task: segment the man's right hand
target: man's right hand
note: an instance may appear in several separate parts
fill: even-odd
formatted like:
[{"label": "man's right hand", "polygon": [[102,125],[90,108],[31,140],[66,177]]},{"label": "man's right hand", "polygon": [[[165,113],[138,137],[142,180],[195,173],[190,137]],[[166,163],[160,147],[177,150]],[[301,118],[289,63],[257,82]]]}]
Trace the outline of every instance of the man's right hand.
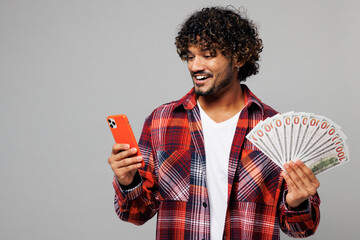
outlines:
[{"label": "man's right hand", "polygon": [[131,184],[137,171],[141,167],[142,157],[140,156],[134,156],[138,150],[136,148],[132,148],[127,144],[114,144],[112,148],[112,152],[110,157],[108,158],[108,162],[121,185],[127,186]]}]

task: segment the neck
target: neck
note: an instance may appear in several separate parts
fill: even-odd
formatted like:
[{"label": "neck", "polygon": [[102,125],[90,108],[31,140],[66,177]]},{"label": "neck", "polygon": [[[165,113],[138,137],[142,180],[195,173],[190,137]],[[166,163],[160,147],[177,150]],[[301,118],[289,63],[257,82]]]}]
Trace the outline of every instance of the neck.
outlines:
[{"label": "neck", "polygon": [[242,91],[241,86],[238,81],[228,86],[222,93],[215,96],[199,96],[198,100],[201,106],[208,116],[216,122],[222,122],[232,117],[236,114],[241,111],[244,106],[244,95]]}]

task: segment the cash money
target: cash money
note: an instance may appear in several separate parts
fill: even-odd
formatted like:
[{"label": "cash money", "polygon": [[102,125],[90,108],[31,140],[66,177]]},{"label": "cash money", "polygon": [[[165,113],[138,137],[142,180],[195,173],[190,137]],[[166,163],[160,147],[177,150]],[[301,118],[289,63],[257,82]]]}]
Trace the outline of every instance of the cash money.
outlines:
[{"label": "cash money", "polygon": [[246,138],[282,169],[284,164],[290,161],[299,159],[305,163],[315,174],[319,174],[349,161],[349,151],[346,142],[346,135],[341,131],[341,127],[326,117],[304,112],[287,112],[289,113],[279,114],[260,122],[247,134]]}]

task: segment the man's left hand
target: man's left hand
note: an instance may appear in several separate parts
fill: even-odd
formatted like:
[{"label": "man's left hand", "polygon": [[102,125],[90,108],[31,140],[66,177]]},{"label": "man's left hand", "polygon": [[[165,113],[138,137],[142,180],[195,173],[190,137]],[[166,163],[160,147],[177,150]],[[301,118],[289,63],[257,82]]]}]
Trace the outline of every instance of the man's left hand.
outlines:
[{"label": "man's left hand", "polygon": [[283,171],[282,174],[287,184],[288,188],[288,192],[286,196],[286,201],[290,209],[298,207],[302,203],[307,200],[309,196],[315,195],[320,185],[319,181],[313,173],[310,168],[305,165],[301,160],[297,160],[295,161],[291,161],[288,163],[284,164],[285,170],[288,172]]}]

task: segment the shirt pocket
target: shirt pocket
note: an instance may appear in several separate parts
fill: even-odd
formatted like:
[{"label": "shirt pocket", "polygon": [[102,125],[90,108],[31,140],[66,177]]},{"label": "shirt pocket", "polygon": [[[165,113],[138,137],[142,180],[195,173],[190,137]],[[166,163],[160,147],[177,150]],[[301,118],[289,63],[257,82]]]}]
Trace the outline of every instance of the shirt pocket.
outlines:
[{"label": "shirt pocket", "polygon": [[267,205],[272,205],[276,204],[277,192],[279,185],[279,178],[281,170],[275,163],[260,151],[255,151],[248,149],[244,149],[243,152],[240,164],[238,166],[236,177],[235,185],[237,200],[243,202],[250,202],[259,203]]},{"label": "shirt pocket", "polygon": [[191,162],[190,153],[188,149],[182,150],[173,150],[169,151],[165,150],[161,150],[157,151],[158,164],[159,188],[159,194],[160,200],[188,201],[190,193],[190,172]]}]

